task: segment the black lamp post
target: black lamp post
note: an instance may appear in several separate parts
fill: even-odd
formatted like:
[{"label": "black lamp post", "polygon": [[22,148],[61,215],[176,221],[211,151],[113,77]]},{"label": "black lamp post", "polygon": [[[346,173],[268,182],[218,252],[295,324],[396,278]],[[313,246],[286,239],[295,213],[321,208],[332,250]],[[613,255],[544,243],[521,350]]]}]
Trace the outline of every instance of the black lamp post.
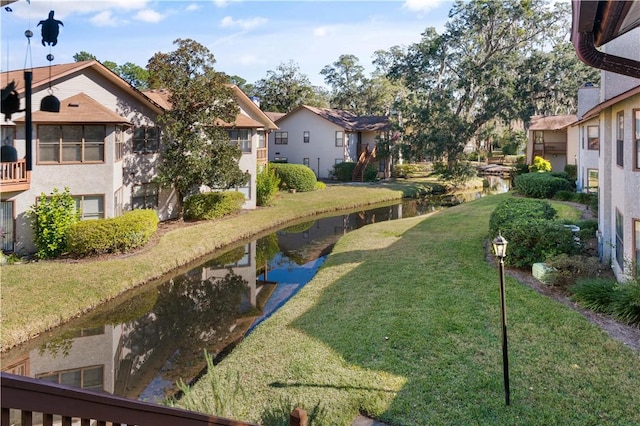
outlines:
[{"label": "black lamp post", "polygon": [[495,255],[499,260],[500,286],[501,305],[502,325],[502,340],[503,362],[504,387],[505,393],[505,404],[510,405],[509,375],[508,360],[507,328],[506,315],[505,290],[504,267],[504,258],[506,255],[506,249],[508,242],[500,233],[492,242]]}]

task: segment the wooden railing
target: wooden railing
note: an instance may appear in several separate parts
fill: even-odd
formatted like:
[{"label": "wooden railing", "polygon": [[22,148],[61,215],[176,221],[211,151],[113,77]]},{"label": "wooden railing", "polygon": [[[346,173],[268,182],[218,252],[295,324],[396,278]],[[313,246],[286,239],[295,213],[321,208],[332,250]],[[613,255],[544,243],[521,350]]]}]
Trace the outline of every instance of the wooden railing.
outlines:
[{"label": "wooden railing", "polygon": [[2,162],[0,170],[0,182],[3,188],[3,191],[10,190],[25,190],[29,188],[30,182],[30,173],[26,169],[26,159],[22,159],[15,162]]},{"label": "wooden railing", "polygon": [[[53,426],[55,417],[55,425],[70,426],[79,422],[81,426],[105,426],[109,425],[116,426],[125,425],[134,426],[258,426],[254,424],[232,420],[140,401],[131,400],[116,396],[83,390],[7,373],[0,373],[1,426],[9,426],[18,421],[21,426],[32,426],[36,424],[46,426]],[[298,407],[291,412],[289,419],[289,426],[308,426],[308,419],[306,411]],[[12,414],[17,418],[12,420]]]},{"label": "wooden railing", "polygon": [[256,157],[259,162],[266,162],[268,153],[267,154],[268,149],[266,148],[257,148],[256,151]]},{"label": "wooden railing", "polygon": [[373,150],[369,153],[369,146],[367,145],[364,151],[362,151],[358,159],[358,161],[354,169],[352,176],[352,181],[357,181],[362,182],[364,179],[364,173],[369,163],[376,157],[377,151],[377,146],[374,146]]},{"label": "wooden railing", "polygon": [[17,410],[22,426],[32,426],[35,414],[43,420],[36,422],[45,426],[53,425],[54,416],[61,419],[55,423],[64,426],[70,426],[76,418],[82,426],[96,425],[105,426],[109,423],[114,426],[124,425],[157,426],[249,426],[254,424],[226,419],[140,401],[131,400],[107,394],[102,394],[45,382],[31,378],[1,373],[1,426],[12,425],[11,410]]}]

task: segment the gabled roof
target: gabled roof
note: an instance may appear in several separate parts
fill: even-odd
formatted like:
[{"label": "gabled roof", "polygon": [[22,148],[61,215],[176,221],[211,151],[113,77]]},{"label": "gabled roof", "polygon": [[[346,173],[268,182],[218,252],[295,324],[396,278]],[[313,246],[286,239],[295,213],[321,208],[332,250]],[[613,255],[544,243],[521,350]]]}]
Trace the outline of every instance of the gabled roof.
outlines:
[{"label": "gabled roof", "polygon": [[272,112],[266,111],[264,112],[274,123],[284,116],[286,115],[286,113],[276,112]]},{"label": "gabled roof", "polygon": [[531,122],[529,130],[560,130],[564,129],[577,121],[577,115],[558,115],[556,116],[535,116],[531,117]]},{"label": "gabled roof", "polygon": [[[256,120],[240,112],[233,123],[228,123],[221,120],[216,124],[226,127],[259,128],[265,128],[269,130],[273,130],[278,128],[276,124],[261,110],[257,106],[244,92],[235,85],[228,85],[232,90],[238,102],[245,111],[250,111],[260,119]],[[170,92],[165,89],[154,89],[148,91],[142,92],[147,96],[166,109],[171,109],[171,103],[169,102]]]},{"label": "gabled roof", "polygon": [[348,111],[343,110],[315,107],[306,105],[302,105],[284,116],[276,120],[276,123],[287,117],[288,117],[303,109],[307,110],[343,128],[348,131],[377,131],[388,130],[390,126],[389,118],[385,116],[358,116]]},{"label": "gabled roof", "polygon": [[635,95],[640,94],[640,85],[637,86],[606,101],[597,105],[586,112],[583,116],[581,120],[574,124],[579,124],[598,116],[600,112],[630,97]]},{"label": "gabled roof", "polygon": [[[38,123],[111,123],[130,124],[128,120],[111,110],[105,107],[84,93],[79,93],[60,102],[60,112],[57,113],[53,112],[37,111],[32,114],[32,121]],[[25,122],[25,117],[23,116],[15,120],[15,122]]]},{"label": "gabled roof", "polygon": [[[96,60],[78,62],[34,68],[26,71],[32,71],[32,90],[37,90],[46,87],[50,84],[55,85],[56,81],[73,74],[90,68],[94,70],[123,90],[126,91],[134,97],[150,106],[157,113],[164,111],[162,107]],[[23,94],[25,89],[24,69],[11,71],[1,73],[0,85],[3,87],[14,80],[18,94]]]}]

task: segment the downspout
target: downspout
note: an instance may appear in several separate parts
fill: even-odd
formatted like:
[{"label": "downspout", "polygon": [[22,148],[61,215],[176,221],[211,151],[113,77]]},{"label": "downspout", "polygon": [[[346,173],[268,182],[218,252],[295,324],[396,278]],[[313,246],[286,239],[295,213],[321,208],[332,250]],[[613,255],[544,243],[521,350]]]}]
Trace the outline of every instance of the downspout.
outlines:
[{"label": "downspout", "polygon": [[636,78],[640,78],[640,62],[626,58],[604,53],[596,49],[594,41],[594,36],[593,32],[576,32],[573,33],[572,40],[573,45],[580,60],[590,66],[600,69]]}]

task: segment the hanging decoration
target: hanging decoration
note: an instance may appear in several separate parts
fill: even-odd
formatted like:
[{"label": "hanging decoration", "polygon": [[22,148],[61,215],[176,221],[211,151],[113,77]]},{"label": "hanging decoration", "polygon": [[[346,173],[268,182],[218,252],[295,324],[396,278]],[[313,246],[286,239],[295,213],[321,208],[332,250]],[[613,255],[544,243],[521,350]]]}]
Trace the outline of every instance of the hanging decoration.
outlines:
[{"label": "hanging decoration", "polygon": [[57,43],[57,38],[59,34],[59,26],[64,26],[62,22],[58,20],[54,19],[54,15],[55,11],[51,10],[48,15],[48,19],[40,21],[37,26],[42,25],[41,33],[42,37],[42,45],[45,46],[48,44],[50,46],[55,46]]},{"label": "hanging decoration", "polygon": [[5,121],[10,121],[12,114],[19,112],[23,112],[25,110],[20,108],[20,101],[18,93],[15,89],[15,81],[13,81],[6,86],[7,87],[1,89],[1,111],[5,117]]}]

